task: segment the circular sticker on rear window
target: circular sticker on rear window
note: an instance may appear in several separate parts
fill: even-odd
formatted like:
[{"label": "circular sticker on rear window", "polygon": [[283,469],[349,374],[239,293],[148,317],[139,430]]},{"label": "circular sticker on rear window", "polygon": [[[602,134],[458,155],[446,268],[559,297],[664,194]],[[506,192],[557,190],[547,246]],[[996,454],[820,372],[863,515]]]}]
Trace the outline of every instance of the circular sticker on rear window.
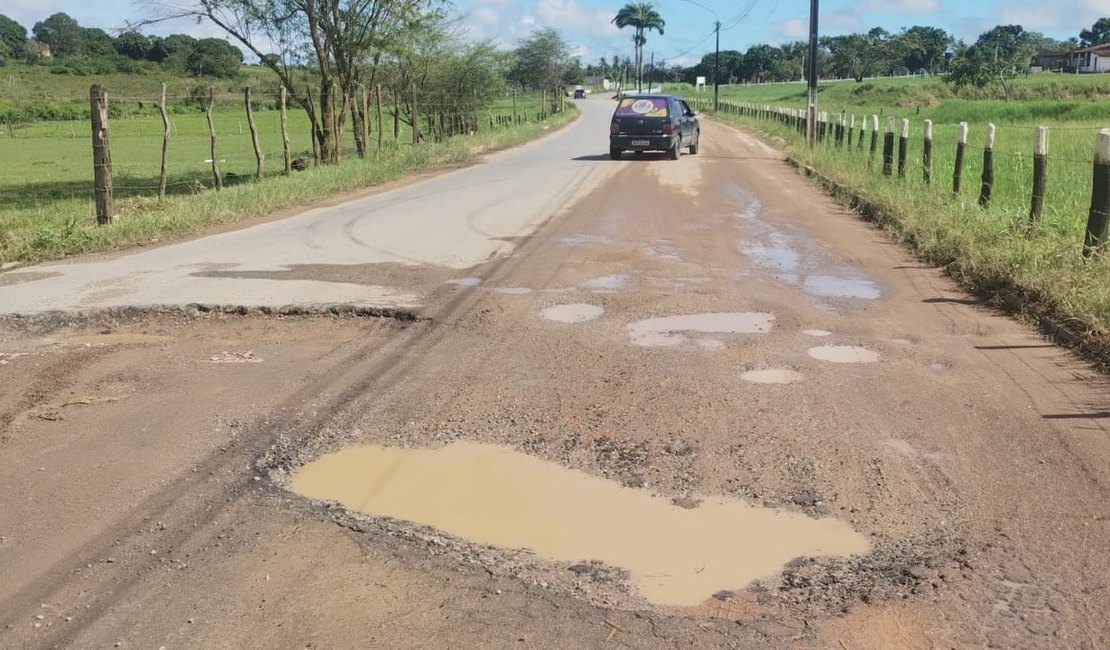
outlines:
[{"label": "circular sticker on rear window", "polygon": [[630,107],[633,112],[639,114],[647,114],[656,109],[655,104],[651,100],[645,99],[641,99],[634,102]]}]

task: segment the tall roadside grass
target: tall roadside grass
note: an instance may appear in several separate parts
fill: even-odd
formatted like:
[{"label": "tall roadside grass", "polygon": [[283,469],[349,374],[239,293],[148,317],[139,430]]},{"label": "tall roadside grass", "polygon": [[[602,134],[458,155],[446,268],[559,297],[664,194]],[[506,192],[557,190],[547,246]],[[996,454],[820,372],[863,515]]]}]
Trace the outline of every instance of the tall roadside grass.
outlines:
[{"label": "tall roadside grass", "polygon": [[1084,258],[1082,248],[1092,184],[1092,153],[1097,131],[1110,123],[1052,123],[1045,211],[1039,222],[1029,220],[1033,173],[1033,128],[1022,126],[999,126],[995,149],[995,179],[992,202],[986,209],[979,205],[985,124],[972,124],[961,192],[952,191],[958,126],[943,123],[935,126],[931,184],[924,181],[923,122],[912,115],[906,178],[882,175],[882,132],[874,160],[869,153],[870,131],[863,146],[837,148],[831,139],[811,150],[792,127],[751,117],[720,114],[716,118],[749,129],[772,141],[800,164],[811,166],[850,202],[864,202],[888,231],[908,244],[924,258],[943,267],[953,277],[982,296],[1068,326],[1101,363],[1110,362],[1110,254]]},{"label": "tall roadside grass", "polygon": [[[482,128],[478,133],[453,137],[439,143],[429,141],[416,146],[387,140],[381,152],[363,159],[352,157],[335,166],[322,166],[289,175],[272,174],[259,183],[243,179],[217,192],[195,184],[192,192],[168,194],[162,201],[142,194],[116,200],[117,222],[110,226],[96,226],[90,196],[52,196],[48,200],[0,205],[0,263],[42,261],[71,255],[162,242],[243,220],[261,217],[280,210],[299,207],[340,194],[401,179],[409,175],[467,163],[485,153],[510,147],[539,137],[576,119],[577,111],[569,102],[566,111],[545,121],[494,129]],[[15,197],[19,188],[6,188]]]}]

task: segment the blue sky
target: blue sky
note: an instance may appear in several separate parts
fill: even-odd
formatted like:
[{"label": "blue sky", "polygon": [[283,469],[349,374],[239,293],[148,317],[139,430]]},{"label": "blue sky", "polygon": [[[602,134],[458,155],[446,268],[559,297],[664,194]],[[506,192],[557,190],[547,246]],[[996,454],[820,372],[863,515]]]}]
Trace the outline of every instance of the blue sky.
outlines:
[{"label": "blue sky", "polygon": [[[970,42],[981,32],[997,24],[1016,23],[1058,38],[1075,36],[1101,16],[1110,15],[1110,1],[1100,0],[821,0],[821,33],[834,34],[861,31],[878,25],[892,31],[918,24],[941,27]],[[596,62],[600,56],[631,55],[631,34],[620,32],[609,22],[623,1],[603,0],[455,0],[454,11],[458,16],[458,26],[470,40],[491,39],[509,47],[536,27],[559,28],[586,62]],[[721,49],[743,49],[760,42],[774,43],[805,38],[808,27],[808,0],[698,0],[728,24],[735,17],[742,17],[733,28],[721,31]],[[655,53],[655,60],[690,64],[712,49],[713,13],[683,0],[654,0],[654,4],[666,21],[665,35],[649,34],[645,57]],[[76,18],[82,25],[114,30],[128,20],[137,21],[150,11],[134,0],[5,0],[0,11],[30,28],[34,22],[60,10]],[[214,27],[182,21],[158,26],[154,33],[186,32],[199,36],[221,36]]]}]

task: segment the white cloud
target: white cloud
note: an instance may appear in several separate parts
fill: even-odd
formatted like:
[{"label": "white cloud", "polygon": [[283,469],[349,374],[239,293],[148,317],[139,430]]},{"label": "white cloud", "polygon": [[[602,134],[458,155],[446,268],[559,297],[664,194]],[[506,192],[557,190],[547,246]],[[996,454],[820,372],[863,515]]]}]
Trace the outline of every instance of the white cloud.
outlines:
[{"label": "white cloud", "polygon": [[987,30],[995,24],[1019,24],[1029,31],[1064,31],[1071,35],[1077,36],[1082,29],[1088,28],[1101,17],[1109,13],[1104,0],[1073,0],[1065,10],[1046,10],[1045,4],[1024,1],[1020,2],[1011,1],[997,4],[991,15],[998,16],[998,22],[990,25]]},{"label": "white cloud", "polygon": [[775,25],[772,31],[776,37],[787,40],[803,39],[808,37],[809,29],[809,25],[808,20],[798,19],[788,19]]},{"label": "white cloud", "polygon": [[538,22],[547,27],[551,27],[572,32],[584,33],[589,35],[607,37],[616,35],[620,30],[611,22],[615,14],[606,10],[586,10],[579,5],[577,0],[538,0],[534,12]]}]

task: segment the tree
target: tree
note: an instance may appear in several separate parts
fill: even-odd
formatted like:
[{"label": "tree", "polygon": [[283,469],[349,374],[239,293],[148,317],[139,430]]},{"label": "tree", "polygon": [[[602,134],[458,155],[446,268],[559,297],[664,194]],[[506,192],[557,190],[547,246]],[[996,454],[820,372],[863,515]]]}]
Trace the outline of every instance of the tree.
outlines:
[{"label": "tree", "polygon": [[438,20],[439,0],[196,0],[193,7],[161,16],[160,20],[192,16],[210,21],[247,49],[277,76],[290,95],[308,114],[319,159],[326,164],[339,162],[337,137],[342,113],[336,112],[341,101],[344,108],[368,69],[372,70],[385,54],[397,51],[403,44],[403,37],[409,25],[426,23],[430,15]]},{"label": "tree", "polygon": [[995,80],[1001,83],[1006,101],[1010,99],[1010,87],[1008,82],[1021,72],[1027,69],[1032,58],[1036,53],[1036,44],[1041,35],[1028,33],[1019,25],[1000,25],[980,35],[977,41],[954,61],[947,79],[958,86],[971,85],[985,85]]},{"label": "tree", "polygon": [[1110,17],[1104,17],[1097,20],[1091,28],[1082,30],[1079,35],[1082,47],[1090,47],[1098,45],[1110,43]]},{"label": "tree", "polygon": [[96,28],[80,28],[80,53],[91,58],[108,58],[115,57],[117,53],[112,38],[104,30]]},{"label": "tree", "polygon": [[158,37],[151,37],[151,46],[147,56],[148,60],[158,63],[165,63],[167,67],[184,71],[185,67],[185,60],[189,52],[191,52],[197,41],[194,37],[182,34],[173,34],[164,38]]},{"label": "tree", "polygon": [[643,55],[643,45],[647,43],[645,33],[652,30],[657,31],[661,37],[664,33],[665,21],[655,9],[651,3],[637,2],[628,4],[621,8],[611,22],[619,28],[634,27],[633,41],[635,46],[637,89],[642,89]]},{"label": "tree", "polygon": [[903,55],[903,62],[906,68],[912,72],[923,70],[933,73],[942,69],[944,62],[944,54],[953,41],[952,37],[943,29],[925,26],[913,26],[905,30],[896,37]]},{"label": "tree", "polygon": [[570,49],[558,31],[554,29],[542,29],[521,40],[514,52],[515,61],[511,73],[512,79],[524,88],[554,90],[561,85],[564,75],[571,62]]},{"label": "tree", "polygon": [[763,44],[750,47],[743,57],[742,76],[745,81],[754,82],[760,82],[766,80],[778,61],[782,59],[782,50],[772,46]]},{"label": "tree", "polygon": [[23,54],[26,46],[27,36],[27,30],[19,23],[4,15],[0,14],[0,57],[10,56],[13,57],[18,57]]},{"label": "tree", "polygon": [[146,60],[152,48],[152,39],[135,31],[127,31],[122,33],[115,39],[114,44],[115,51],[121,55],[133,60]]},{"label": "tree", "polygon": [[243,54],[239,49],[223,40],[215,38],[207,38],[197,41],[186,57],[186,70],[191,76],[204,77],[231,78],[237,75],[243,62]]},{"label": "tree", "polygon": [[902,44],[892,38],[888,32],[881,28],[875,28],[864,34],[853,34],[825,38],[821,41],[830,53],[829,68],[833,75],[840,78],[851,78],[858,82],[862,82],[864,78],[890,72],[901,59],[900,53]]},{"label": "tree", "polygon": [[55,13],[44,20],[35,24],[31,30],[35,39],[48,45],[54,57],[64,57],[79,54],[81,49],[81,29],[78,22],[64,13]]}]

